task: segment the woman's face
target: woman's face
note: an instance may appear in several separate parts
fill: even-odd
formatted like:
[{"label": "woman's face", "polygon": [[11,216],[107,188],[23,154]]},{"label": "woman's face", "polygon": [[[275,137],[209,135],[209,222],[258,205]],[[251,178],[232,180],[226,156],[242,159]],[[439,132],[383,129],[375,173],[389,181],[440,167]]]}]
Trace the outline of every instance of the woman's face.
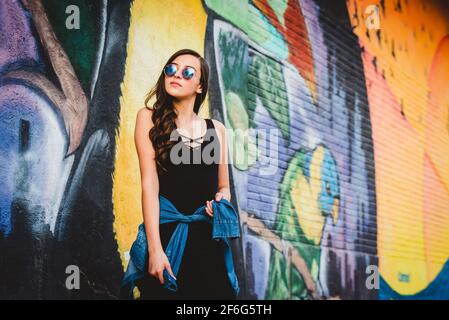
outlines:
[{"label": "woman's face", "polygon": [[[192,95],[195,96],[202,91],[202,87],[200,83],[201,73],[200,66],[200,62],[198,58],[192,55],[186,54],[185,55],[181,55],[175,58],[171,63],[176,65],[177,69],[176,73],[172,76],[168,76],[164,74],[164,78],[165,88],[168,94],[172,96],[177,99],[181,99],[191,97]],[[188,66],[194,68],[194,76],[190,79],[184,79],[182,75],[183,69]],[[176,84],[171,82],[176,82]]]}]

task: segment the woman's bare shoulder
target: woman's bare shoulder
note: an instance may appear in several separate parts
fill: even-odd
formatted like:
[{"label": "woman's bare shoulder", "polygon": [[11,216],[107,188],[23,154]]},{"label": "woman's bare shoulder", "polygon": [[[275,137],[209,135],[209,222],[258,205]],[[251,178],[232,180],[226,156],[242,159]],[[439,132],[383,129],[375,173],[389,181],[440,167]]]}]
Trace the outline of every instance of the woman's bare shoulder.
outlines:
[{"label": "woman's bare shoulder", "polygon": [[152,115],[153,111],[154,110],[149,107],[145,106],[144,106],[142,107],[138,110],[138,114],[147,114]]},{"label": "woman's bare shoulder", "polygon": [[149,126],[153,126],[152,117],[153,110],[151,108],[144,106],[139,109],[137,113],[137,117],[136,121],[139,122],[141,121],[145,123]]}]

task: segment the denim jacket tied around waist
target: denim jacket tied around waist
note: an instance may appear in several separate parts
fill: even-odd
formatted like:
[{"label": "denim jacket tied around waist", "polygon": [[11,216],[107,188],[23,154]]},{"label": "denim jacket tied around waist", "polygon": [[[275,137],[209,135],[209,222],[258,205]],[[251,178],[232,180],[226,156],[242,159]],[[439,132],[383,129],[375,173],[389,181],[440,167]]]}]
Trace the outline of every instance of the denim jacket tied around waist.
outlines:
[{"label": "denim jacket tied around waist", "polygon": [[[178,222],[166,248],[165,253],[170,263],[174,275],[177,276],[180,267],[188,233],[188,229],[189,223],[196,222],[206,222],[212,224],[212,238],[217,241],[222,241],[224,246],[224,256],[228,279],[237,297],[240,290],[234,267],[231,247],[228,239],[240,237],[240,229],[238,215],[232,205],[227,199],[223,198],[219,201],[212,201],[213,213],[213,217],[210,217],[205,210],[206,205],[197,208],[192,215],[185,215],[178,211],[172,202],[163,196],[159,194],[160,208],[160,224],[172,222]],[[148,272],[146,269],[146,263],[148,259],[148,244],[144,225],[142,222],[138,228],[137,236],[131,247],[129,263],[121,284],[121,295],[131,299],[133,298],[133,291],[137,280],[143,278]],[[167,290],[177,291],[177,284],[175,279],[169,274],[167,270],[164,270],[164,281],[163,285]]]}]

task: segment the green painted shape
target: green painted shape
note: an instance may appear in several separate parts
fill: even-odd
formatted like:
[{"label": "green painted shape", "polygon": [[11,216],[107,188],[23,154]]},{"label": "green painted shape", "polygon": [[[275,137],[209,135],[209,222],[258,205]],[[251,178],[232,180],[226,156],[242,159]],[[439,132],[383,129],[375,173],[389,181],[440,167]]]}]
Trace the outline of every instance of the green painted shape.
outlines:
[{"label": "green painted shape", "polygon": [[238,170],[245,171],[255,164],[260,154],[255,143],[250,136],[248,115],[244,103],[236,93],[232,92],[226,92],[224,100],[226,105],[227,114],[227,118],[231,127],[234,129],[232,138],[233,148],[232,152],[233,160],[233,164]]},{"label": "green painted shape", "polygon": [[[224,28],[218,31],[217,43],[219,55],[217,59],[218,63],[217,67],[220,71],[221,81],[221,91],[223,95],[224,107],[228,121],[225,125],[234,129],[235,137],[234,136],[233,165],[239,170],[245,171],[256,162],[258,155],[257,147],[251,142],[248,135],[239,134],[239,130],[243,130],[243,133],[250,128],[248,112],[248,98],[247,81],[249,59],[248,58],[248,45],[245,39],[240,38],[240,33],[235,31],[236,29],[228,30]],[[242,156],[241,152],[245,153]]]},{"label": "green painted shape", "polygon": [[239,34],[232,32],[232,30],[225,30],[223,29],[219,31],[218,38],[218,45],[220,58],[219,65],[224,91],[233,92],[240,96],[244,102],[246,101],[247,93],[247,79],[249,61],[248,60],[248,45],[244,39],[240,38]]},{"label": "green painted shape", "polygon": [[290,123],[288,97],[285,82],[283,70],[281,64],[267,57],[259,55],[254,55],[250,61],[248,91],[248,111],[250,118],[250,123],[253,128],[255,126],[254,119],[257,98],[259,98],[264,107],[266,108],[280,130],[285,140],[289,140],[290,130]]},{"label": "green painted shape", "polygon": [[[290,192],[292,188],[292,184],[297,180],[297,175],[305,175],[304,167],[307,152],[303,150],[299,150],[291,160],[287,169],[280,187],[280,197],[277,215],[273,230],[280,238],[289,241],[303,258],[314,280],[317,281],[320,262],[321,248],[315,245],[312,241],[307,239],[298,221]],[[272,247],[270,265],[268,275],[268,282],[265,299],[307,299],[309,298],[305,284],[298,270],[292,264],[290,268],[286,257],[280,252]],[[289,280],[289,275],[291,269],[291,280]],[[291,292],[288,290],[291,286]],[[308,180],[308,177],[304,177]]]},{"label": "green painted shape", "polygon": [[286,0],[267,0],[268,3],[275,13],[279,21],[284,28],[285,28],[285,21],[284,16],[285,12],[288,7],[288,1]]},{"label": "green painted shape", "polygon": [[[275,28],[259,9],[252,5],[250,1],[229,0],[225,1],[219,0],[206,0],[204,2],[206,7],[221,17],[222,19],[231,23],[246,34],[249,39],[275,55],[280,59],[288,59],[289,50],[283,35]],[[288,5],[285,1],[281,2],[277,1],[273,6],[274,11],[283,25],[284,23],[284,12]]]},{"label": "green painted shape", "polygon": [[235,25],[243,31],[246,32],[248,31],[248,2],[240,0],[225,0],[227,1],[219,0],[205,0],[204,2],[208,9],[213,11],[222,17]]},{"label": "green painted shape", "polygon": [[[91,1],[87,0],[43,0],[48,18],[58,39],[68,56],[78,78],[86,94],[89,95],[90,89],[91,73],[93,69],[96,55],[97,37],[97,32],[95,22],[98,18],[93,11]],[[79,7],[80,23],[80,29],[66,29],[66,20],[73,12],[66,13],[66,8],[70,5],[75,5]]]}]

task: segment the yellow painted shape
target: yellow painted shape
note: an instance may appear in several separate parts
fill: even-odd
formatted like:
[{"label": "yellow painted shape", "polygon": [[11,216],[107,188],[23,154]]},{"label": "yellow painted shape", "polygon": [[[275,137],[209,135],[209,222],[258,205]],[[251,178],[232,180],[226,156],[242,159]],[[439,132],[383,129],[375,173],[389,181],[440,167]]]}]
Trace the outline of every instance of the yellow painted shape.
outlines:
[{"label": "yellow painted shape", "polygon": [[324,150],[321,145],[314,151],[310,165],[310,178],[308,182],[300,169],[296,176],[296,181],[292,184],[291,196],[297,215],[298,221],[306,237],[316,245],[320,245],[325,219],[318,205],[318,198],[321,188],[321,165],[324,158]]},{"label": "yellow painted shape", "polygon": [[424,216],[425,226],[424,233],[427,257],[428,277],[429,282],[435,278],[441,270],[449,255],[449,85],[449,34],[445,38],[441,39],[433,58],[428,79],[430,91],[430,95],[425,119],[426,137],[425,144],[426,156],[424,164],[424,193],[427,195],[424,200]]},{"label": "yellow painted shape", "polygon": [[[364,47],[363,57],[373,135],[375,159],[378,235],[378,249],[380,272],[390,286],[400,294],[414,294],[427,287],[440,271],[449,254],[449,218],[447,214],[449,210],[449,165],[447,118],[449,108],[447,93],[447,44],[441,44],[441,40],[447,34],[449,17],[437,5],[437,1],[418,0],[413,2],[401,2],[402,11],[394,11],[395,1],[385,1],[385,15],[382,10],[380,0],[357,0],[346,2],[354,33],[358,36],[360,45]],[[371,4],[378,5],[380,12],[380,44],[376,34],[377,30],[368,30],[363,19],[365,8]],[[373,61],[376,57],[377,73],[373,73]],[[402,108],[405,118],[400,113]]]},{"label": "yellow painted shape", "polygon": [[[384,92],[383,96],[374,94],[369,97],[371,123],[372,121],[375,159],[378,238],[377,242],[380,272],[389,285],[400,294],[414,294],[427,286],[427,271],[425,267],[424,237],[423,232],[423,163],[424,151],[423,140],[420,135],[411,125],[408,121],[401,116],[397,102],[389,92],[387,88],[382,88],[383,82],[377,77],[379,92]],[[410,282],[400,281],[399,274],[408,275]],[[364,64],[370,65],[369,59]]]}]

